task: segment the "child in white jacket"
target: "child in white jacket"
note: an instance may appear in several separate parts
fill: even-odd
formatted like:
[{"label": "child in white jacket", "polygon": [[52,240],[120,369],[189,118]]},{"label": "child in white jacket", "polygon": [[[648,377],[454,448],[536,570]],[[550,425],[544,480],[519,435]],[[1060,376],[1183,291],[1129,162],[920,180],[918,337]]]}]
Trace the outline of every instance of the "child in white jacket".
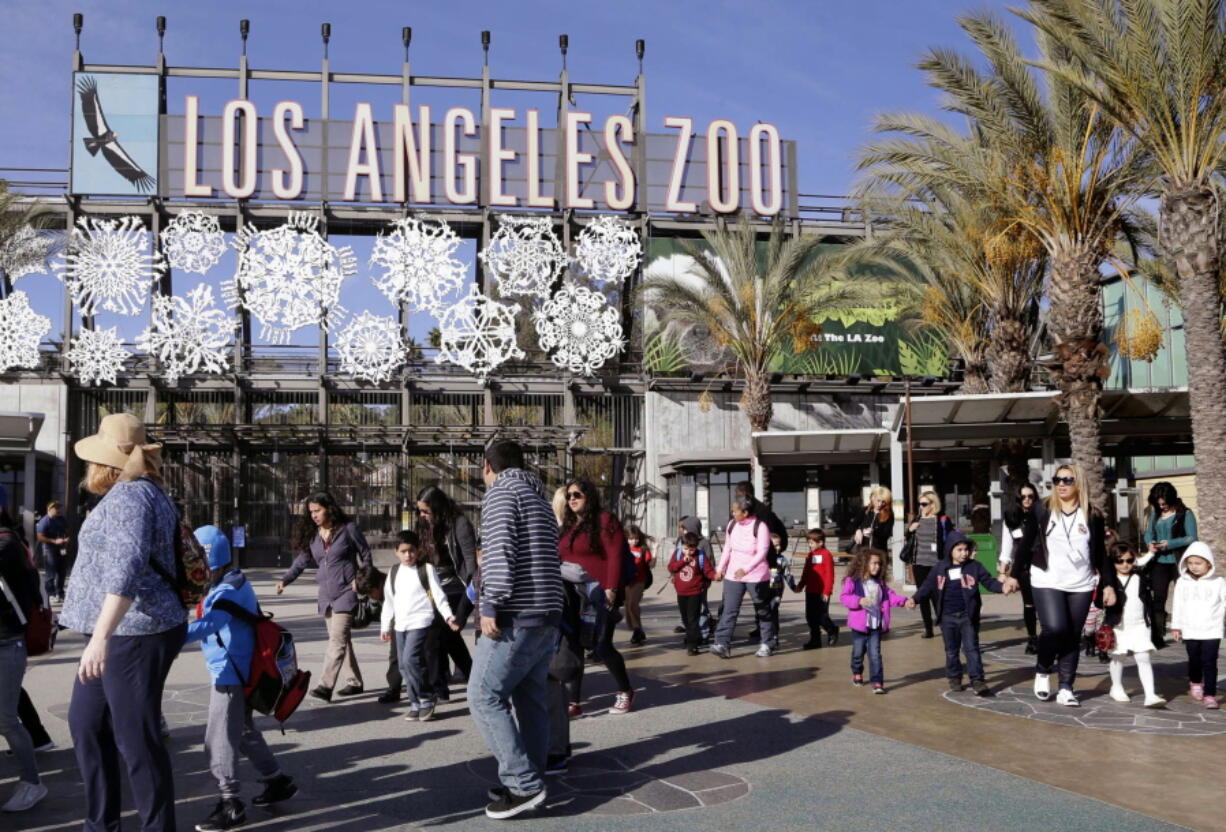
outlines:
[{"label": "child in white jacket", "polygon": [[395,637],[401,672],[406,676],[410,708],[406,720],[426,721],[432,718],[437,700],[439,638],[434,623],[436,609],[452,630],[460,629],[438,580],[434,565],[420,558],[420,539],[414,531],[400,531],[397,552],[399,562],[390,569],[383,590],[384,599],[381,615],[381,639],[386,642]]},{"label": "child in white jacket", "polygon": [[1179,569],[1180,576],[1175,585],[1171,624],[1172,634],[1176,641],[1183,641],[1187,650],[1190,693],[1193,699],[1203,701],[1205,708],[1219,709],[1216,684],[1218,671],[1217,659],[1226,617],[1226,579],[1216,575],[1213,554],[1206,544],[1198,541],[1189,545],[1180,560]]}]

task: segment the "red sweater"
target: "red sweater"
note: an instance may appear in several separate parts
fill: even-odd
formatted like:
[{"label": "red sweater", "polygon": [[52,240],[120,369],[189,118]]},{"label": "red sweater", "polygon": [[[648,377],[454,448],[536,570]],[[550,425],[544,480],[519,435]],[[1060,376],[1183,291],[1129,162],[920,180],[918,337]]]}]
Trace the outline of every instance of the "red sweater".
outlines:
[{"label": "red sweater", "polygon": [[816,593],[824,595],[831,595],[834,582],[834,559],[829,550],[823,547],[815,550],[811,550],[806,558],[802,573],[797,585],[802,588],[808,593]]},{"label": "red sweater", "polygon": [[584,568],[592,580],[598,581],[604,589],[621,589],[622,564],[621,560],[625,539],[621,524],[609,513],[601,512],[601,550],[592,550],[589,532],[580,527],[563,530],[559,538],[559,556],[562,561],[576,563]]},{"label": "red sweater", "polygon": [[632,584],[644,583],[647,578],[647,572],[654,560],[652,552],[647,547],[631,547],[630,550],[634,558],[635,564],[635,572]]},{"label": "red sweater", "polygon": [[[694,564],[686,564],[680,554],[675,554],[668,563],[668,570],[673,576],[673,582],[678,596],[691,596],[699,594],[716,578],[716,572],[711,557],[700,551]],[[699,564],[703,566],[699,571]]]}]

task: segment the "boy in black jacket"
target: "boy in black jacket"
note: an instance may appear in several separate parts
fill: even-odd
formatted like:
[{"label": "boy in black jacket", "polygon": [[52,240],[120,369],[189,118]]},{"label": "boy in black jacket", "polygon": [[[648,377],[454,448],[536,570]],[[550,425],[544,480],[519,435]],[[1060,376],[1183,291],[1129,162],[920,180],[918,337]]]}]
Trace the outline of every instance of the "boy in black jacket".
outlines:
[{"label": "boy in black jacket", "polygon": [[979,585],[986,586],[990,591],[1008,594],[1016,590],[1017,581],[1007,577],[1003,583],[992,576],[985,567],[972,559],[976,545],[959,531],[953,531],[945,539],[945,557],[934,566],[921,587],[907,603],[908,609],[914,609],[918,603],[933,595],[946,651],[946,672],[951,691],[963,690],[963,665],[959,655],[960,648],[965,654],[971,685],[978,696],[990,696],[991,692],[985,680],[979,644],[980,613],[982,606]]}]

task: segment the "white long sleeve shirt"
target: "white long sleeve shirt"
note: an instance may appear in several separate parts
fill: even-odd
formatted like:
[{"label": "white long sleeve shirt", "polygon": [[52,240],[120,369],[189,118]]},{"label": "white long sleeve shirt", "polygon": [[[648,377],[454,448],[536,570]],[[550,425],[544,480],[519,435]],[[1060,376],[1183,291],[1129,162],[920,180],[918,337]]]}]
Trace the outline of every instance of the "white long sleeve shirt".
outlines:
[{"label": "white long sleeve shirt", "polygon": [[394,573],[390,571],[384,587],[384,600],[381,616],[381,632],[404,631],[429,628],[433,622],[435,610],[446,620],[454,617],[447,598],[440,585],[435,568],[429,564],[424,565],[429,585],[429,595],[422,585],[417,567],[399,564]]}]

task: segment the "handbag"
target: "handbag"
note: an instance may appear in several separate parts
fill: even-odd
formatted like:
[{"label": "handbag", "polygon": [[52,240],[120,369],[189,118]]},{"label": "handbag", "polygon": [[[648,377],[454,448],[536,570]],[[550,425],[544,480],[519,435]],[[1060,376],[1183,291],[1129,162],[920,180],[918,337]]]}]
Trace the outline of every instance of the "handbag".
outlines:
[{"label": "handbag", "polygon": [[1116,645],[1116,640],[1114,628],[1106,625],[1101,625],[1095,632],[1095,643],[1099,652],[1109,652],[1115,649]]},{"label": "handbag", "polygon": [[917,557],[917,552],[918,546],[916,537],[913,533],[907,535],[899,557],[904,564],[915,564]]},{"label": "handbag", "polygon": [[372,623],[380,620],[382,603],[367,596],[359,596],[351,618],[351,629],[362,629],[367,627]]},{"label": "handbag", "polygon": [[28,656],[33,657],[52,652],[58,628],[55,621],[55,616],[44,588],[39,580],[39,590],[42,605],[32,610],[28,619],[12,591],[4,579],[0,577],[0,590],[14,610],[20,623],[26,627],[24,639]]}]

